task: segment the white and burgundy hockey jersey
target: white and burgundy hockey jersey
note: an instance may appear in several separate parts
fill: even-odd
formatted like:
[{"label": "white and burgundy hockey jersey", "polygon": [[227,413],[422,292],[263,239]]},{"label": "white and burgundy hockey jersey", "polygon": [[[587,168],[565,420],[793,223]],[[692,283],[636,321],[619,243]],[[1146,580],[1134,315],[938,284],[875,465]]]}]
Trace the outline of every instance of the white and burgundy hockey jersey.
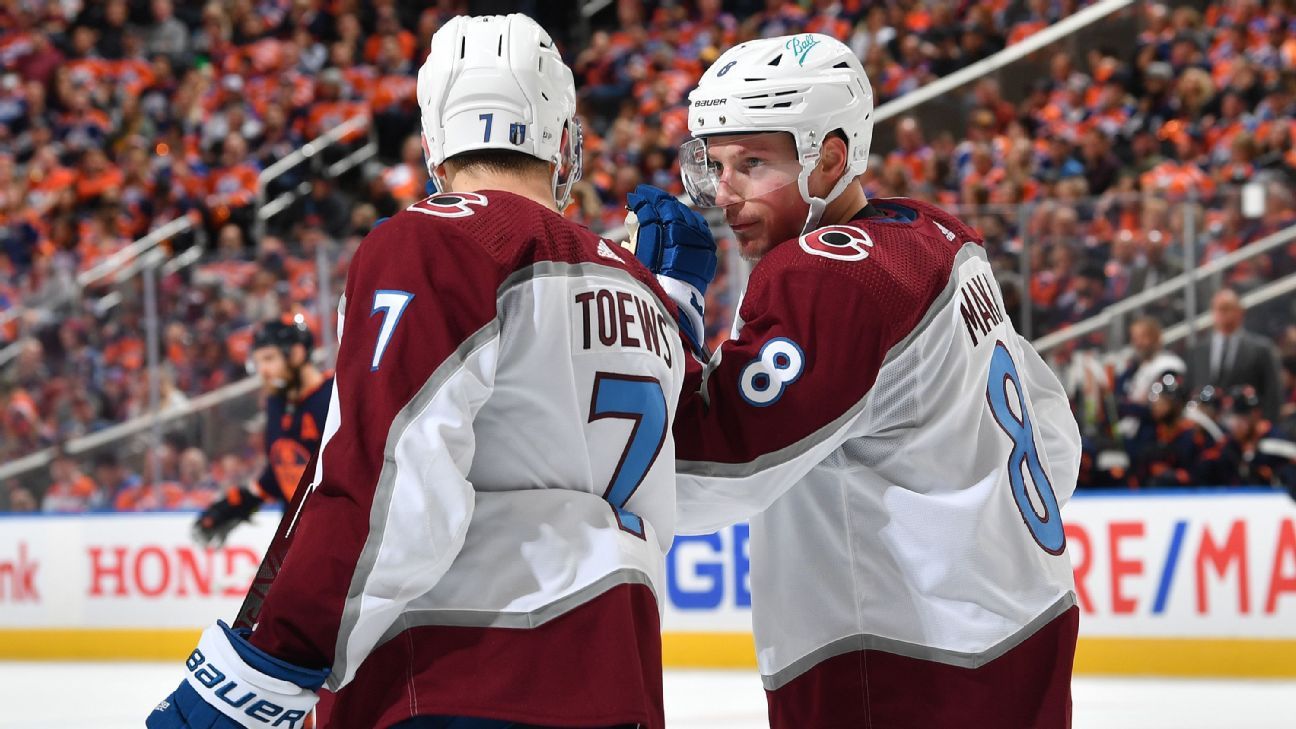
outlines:
[{"label": "white and burgundy hockey jersey", "polygon": [[1032,348],[1013,331],[978,234],[949,215],[920,201],[878,200],[848,225],[829,225],[772,249],[753,269],[732,339],[723,344],[704,371],[692,366],[675,426],[681,533],[703,533],[750,518],[752,607],[758,659],[775,727],[1057,727],[1069,709],[1069,679],[1075,631],[1074,586],[1059,509],[1075,488],[1080,450],[1078,430],[1059,382]]},{"label": "white and burgundy hockey jersey", "polygon": [[686,370],[673,306],[634,257],[534,202],[507,192],[436,195],[396,215],[367,236],[352,262],[340,311],[337,373],[318,463],[284,563],[268,593],[250,642],[272,655],[303,666],[332,668],[325,687],[336,693],[326,727],[382,727],[419,715],[479,716],[552,726],[663,725],[658,602],[665,552],[673,539],[675,514],[674,444],[669,429]]}]

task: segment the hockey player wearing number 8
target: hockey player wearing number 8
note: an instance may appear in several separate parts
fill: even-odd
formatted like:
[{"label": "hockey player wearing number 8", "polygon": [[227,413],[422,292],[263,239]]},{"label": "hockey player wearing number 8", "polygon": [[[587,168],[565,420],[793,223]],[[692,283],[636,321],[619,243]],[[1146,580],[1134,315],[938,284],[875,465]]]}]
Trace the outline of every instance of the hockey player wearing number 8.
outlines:
[{"label": "hockey player wearing number 8", "polygon": [[436,33],[417,85],[428,168],[442,191],[407,208],[371,232],[353,258],[340,311],[337,371],[321,447],[299,514],[288,514],[291,543],[251,631],[212,626],[187,661],[184,682],[148,719],[148,727],[301,727],[323,687],[335,695],[321,726],[335,728],[663,727],[659,609],[666,551],[675,535],[675,453],[670,428],[684,377],[685,357],[674,304],[635,257],[559,215],[580,172],[580,138],[572,77],[545,31],[522,15],[453,19]]},{"label": "hockey player wearing number 8", "polygon": [[[1078,614],[1060,509],[1075,488],[1081,441],[1062,387],[1035,351],[1012,328],[978,233],[937,207],[904,198],[867,201],[857,179],[868,163],[873,108],[870,84],[852,51],[827,36],[807,35],[750,41],[723,53],[690,95],[689,126],[694,138],[680,149],[681,175],[696,205],[721,208],[744,256],[755,262],[732,333],[706,367],[692,362],[675,426],[680,532],[703,533],[749,518],[752,604],[758,664],[767,693],[770,725],[779,729],[946,728],[1060,729],[1070,725],[1070,681]],[[704,277],[688,264],[713,244],[677,201],[653,188],[640,188],[628,201],[638,227],[636,254],[656,272],[696,330],[701,332]]]}]

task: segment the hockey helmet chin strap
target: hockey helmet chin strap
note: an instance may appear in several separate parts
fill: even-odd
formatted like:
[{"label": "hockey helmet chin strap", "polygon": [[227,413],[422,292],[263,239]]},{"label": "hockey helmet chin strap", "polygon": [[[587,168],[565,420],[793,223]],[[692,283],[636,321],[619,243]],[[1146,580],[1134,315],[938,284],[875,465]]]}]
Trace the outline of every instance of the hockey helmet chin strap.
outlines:
[{"label": "hockey helmet chin strap", "polygon": [[836,199],[857,179],[858,175],[851,176],[844,170],[842,176],[830,191],[826,197],[822,198],[811,196],[808,189],[808,180],[818,160],[818,153],[813,158],[805,162],[797,181],[799,191],[802,197],[809,205],[808,213],[800,235],[805,235],[817,228],[826,207]]},{"label": "hockey helmet chin strap", "polygon": [[583,171],[583,129],[577,117],[573,117],[564,125],[563,138],[558,159],[554,165],[551,183],[552,192],[557,209],[561,213],[570,202],[573,190],[577,182],[581,179]]}]

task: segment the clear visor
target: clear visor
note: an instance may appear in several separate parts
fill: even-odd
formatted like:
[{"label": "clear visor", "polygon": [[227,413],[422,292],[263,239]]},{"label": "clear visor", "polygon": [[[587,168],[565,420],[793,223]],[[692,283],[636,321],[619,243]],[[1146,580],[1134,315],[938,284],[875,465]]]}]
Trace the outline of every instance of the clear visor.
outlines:
[{"label": "clear visor", "polygon": [[787,159],[786,150],[770,147],[768,133],[759,135],[727,136],[693,139],[681,145],[679,159],[682,181],[694,204],[700,207],[724,207],[763,196],[797,183],[803,167],[797,159]]},{"label": "clear visor", "polygon": [[583,130],[579,120],[573,116],[563,133],[560,161],[555,169],[553,184],[555,201],[559,210],[563,210],[570,200],[573,188],[582,177],[583,171]]}]

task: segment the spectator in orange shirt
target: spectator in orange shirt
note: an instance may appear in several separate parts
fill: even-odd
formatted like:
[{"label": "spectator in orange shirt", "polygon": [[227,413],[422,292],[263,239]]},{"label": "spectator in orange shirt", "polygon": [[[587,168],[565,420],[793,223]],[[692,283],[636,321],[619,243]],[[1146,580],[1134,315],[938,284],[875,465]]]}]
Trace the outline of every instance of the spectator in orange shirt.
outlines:
[{"label": "spectator in orange shirt", "polygon": [[[312,139],[358,115],[369,114],[366,104],[345,100],[343,93],[344,78],[337,68],[329,68],[322,73],[316,87],[315,100],[306,119],[304,130],[307,138]],[[347,135],[343,140],[349,143],[353,143],[363,138],[365,131],[361,129]]]},{"label": "spectator in orange shirt", "polygon": [[42,511],[49,513],[75,513],[99,510],[105,504],[104,494],[97,484],[82,472],[74,459],[66,454],[60,453],[55,456],[50,465],[51,484],[47,490],[42,501]]},{"label": "spectator in orange shirt", "polygon": [[914,182],[925,181],[933,151],[924,141],[922,131],[914,117],[905,117],[898,122],[896,129],[896,147],[886,158],[887,164],[897,163],[903,165]]},{"label": "spectator in orange shirt", "polygon": [[[4,438],[0,440],[0,447],[5,457],[10,458],[26,454],[49,445],[53,441],[52,430],[42,419],[35,400],[23,386],[12,388],[9,393],[3,415]],[[19,356],[19,365],[35,356],[41,373],[45,372],[43,364],[39,359],[43,353],[38,341],[29,339],[24,342],[22,351]]]},{"label": "spectator in orange shirt", "polygon": [[107,193],[119,190],[124,179],[121,171],[109,161],[104,151],[98,148],[88,148],[83,155],[80,167],[80,174],[76,183],[76,193],[78,204],[91,204]]},{"label": "spectator in orange shirt", "polygon": [[815,14],[805,23],[805,31],[811,33],[818,33],[831,36],[846,41],[851,30],[851,24],[845,17],[845,11],[839,0],[815,0]]},{"label": "spectator in orange shirt", "polygon": [[[1008,45],[1012,45],[1021,41],[1039,31],[1049,26],[1049,22],[1045,18],[1033,17],[1017,23],[1010,30],[1007,40]],[[1032,0],[1032,5],[1046,5],[1048,0]]]},{"label": "spectator in orange shirt", "polygon": [[1233,137],[1229,144],[1228,160],[1220,169],[1217,176],[1220,182],[1227,184],[1240,185],[1250,181],[1255,172],[1254,161],[1258,155],[1258,147],[1255,139],[1249,132],[1240,132]]},{"label": "spectator in orange shirt", "polygon": [[165,481],[158,483],[141,482],[119,492],[113,503],[114,510],[121,512],[133,512],[160,511],[178,508],[183,499],[183,491],[175,482]]},{"label": "spectator in orange shirt", "polygon": [[413,58],[415,47],[415,38],[413,34],[401,27],[394,6],[389,5],[378,8],[376,23],[376,31],[365,41],[363,58],[370,64],[377,64],[384,43],[389,38],[393,38],[398,46],[400,57],[407,62]]},{"label": "spectator in orange shirt", "polygon": [[379,157],[392,158],[401,152],[401,142],[411,129],[416,128],[419,114],[416,97],[416,78],[407,72],[407,63],[398,45],[396,36],[388,35],[382,41],[377,66],[378,77],[369,84],[367,94],[373,117],[374,136],[379,146]]},{"label": "spectator in orange shirt", "polygon": [[382,183],[394,199],[399,210],[424,197],[426,183],[428,179],[419,135],[411,135],[405,139],[402,149],[401,162],[381,172]]},{"label": "spectator in orange shirt", "polygon": [[39,213],[43,214],[53,206],[59,192],[75,186],[78,177],[76,172],[60,164],[57,151],[51,145],[37,150],[28,165],[27,176],[28,204]]},{"label": "spectator in orange shirt", "polygon": [[220,158],[221,166],[213,171],[208,180],[208,192],[206,200],[209,226],[214,230],[228,221],[245,227],[251,222],[252,208],[256,196],[258,172],[248,161],[247,144],[239,133],[230,133],[223,142]]},{"label": "spectator in orange shirt", "polygon": [[189,447],[181,453],[179,461],[179,479],[177,484],[180,492],[177,502],[168,507],[200,510],[208,507],[220,494],[219,486],[211,475],[206,456],[202,450],[196,447]]}]

